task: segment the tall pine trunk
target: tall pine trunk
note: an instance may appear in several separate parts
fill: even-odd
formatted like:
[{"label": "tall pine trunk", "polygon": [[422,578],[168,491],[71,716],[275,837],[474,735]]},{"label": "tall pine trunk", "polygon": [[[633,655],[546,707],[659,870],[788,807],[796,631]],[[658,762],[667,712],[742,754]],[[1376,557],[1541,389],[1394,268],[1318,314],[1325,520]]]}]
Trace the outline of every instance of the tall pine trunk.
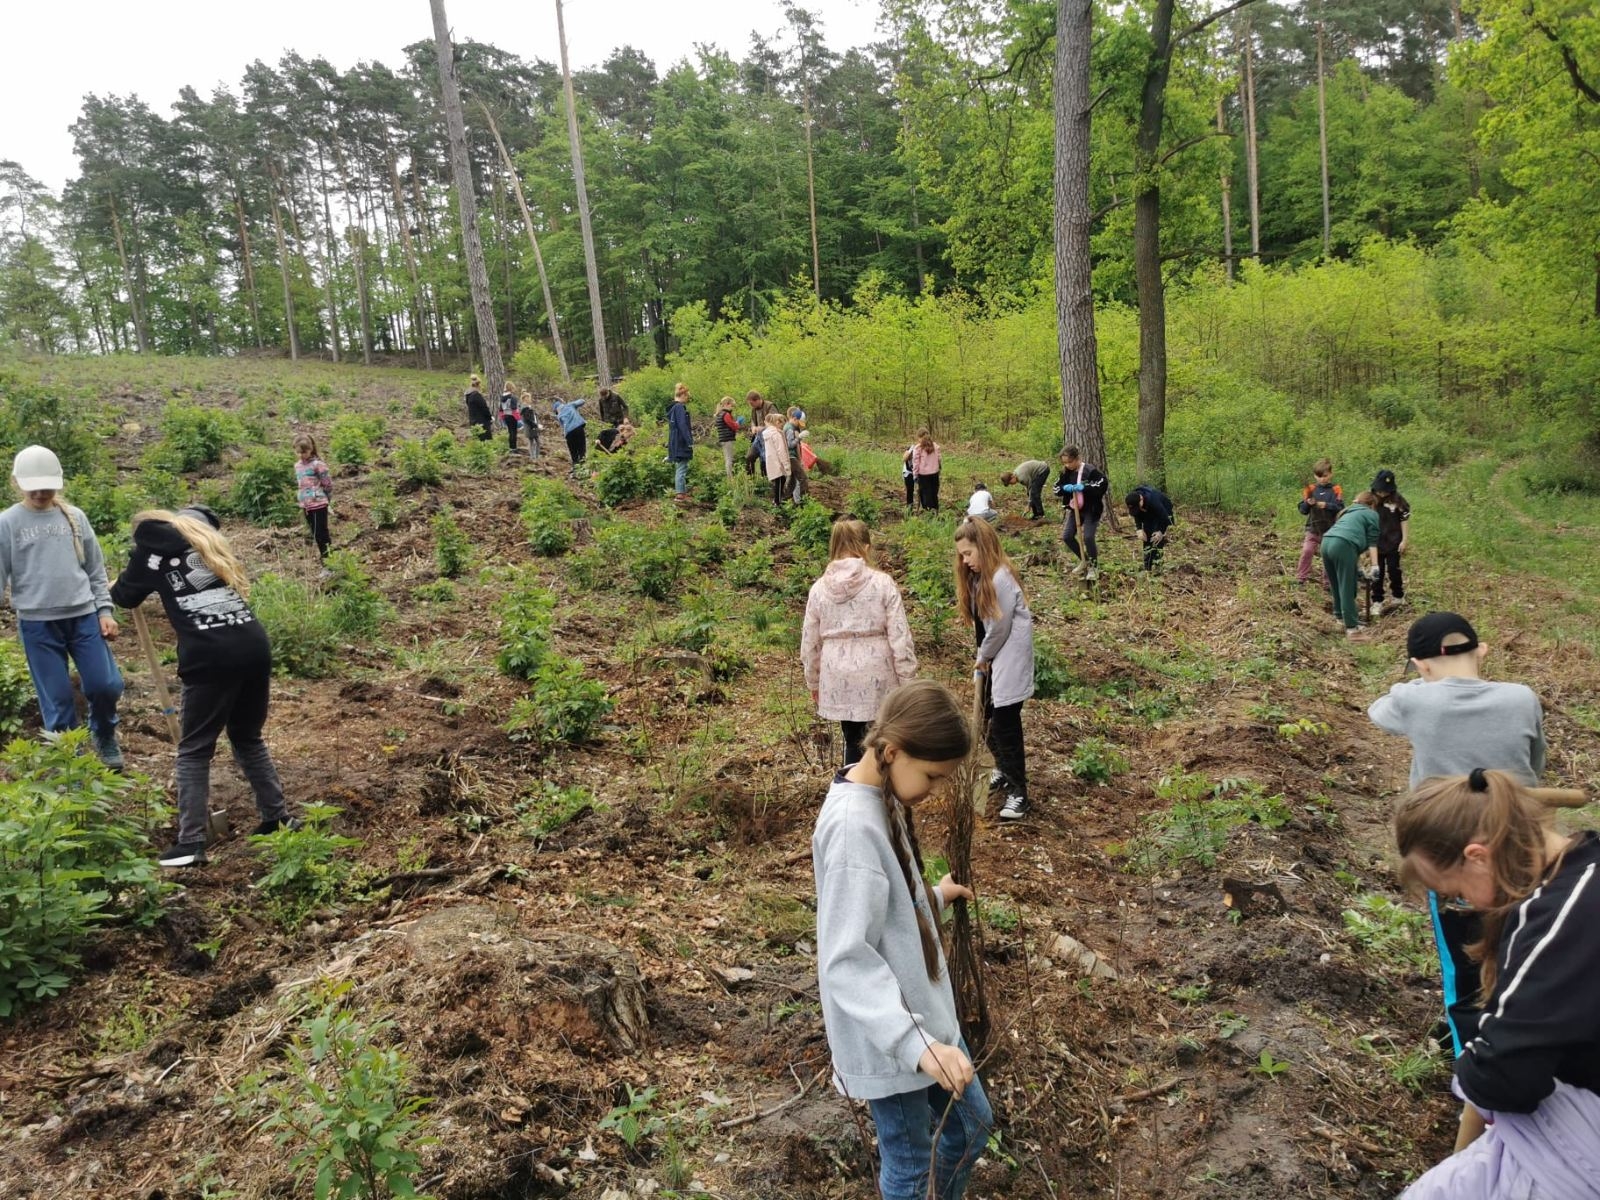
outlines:
[{"label": "tall pine trunk", "polygon": [[813,146],[813,124],[810,107],[810,86],[808,80],[803,82],[803,119],[805,135],[810,232],[813,258],[813,289],[817,302],[821,302],[820,273],[820,256],[816,201]]},{"label": "tall pine trunk", "polygon": [[137,347],[140,353],[148,352],[147,337],[139,294],[135,286],[135,281],[130,269],[120,220],[114,196],[107,195],[114,237],[125,287],[127,291]]},{"label": "tall pine trunk", "polygon": [[561,0],[555,0],[559,44],[566,102],[568,127],[582,238],[584,248],[597,366],[598,386],[609,389],[611,377],[605,334],[602,302],[585,179],[582,147],[576,110],[575,95],[569,63]]},{"label": "tall pine trunk", "polygon": [[1260,247],[1259,170],[1253,46],[1253,36],[1248,21],[1244,29],[1244,54],[1243,97],[1246,126],[1246,154],[1247,182],[1252,256],[1259,261]]},{"label": "tall pine trunk", "polygon": [[1320,165],[1322,214],[1322,254],[1324,259],[1329,258],[1331,251],[1331,215],[1324,59],[1324,23],[1319,20],[1316,27],[1317,73]]},{"label": "tall pine trunk", "polygon": [[291,361],[297,361],[300,355],[293,301],[288,254],[280,210],[279,186],[277,172],[269,165],[269,174],[272,188],[271,211],[277,247],[284,301],[285,320],[289,341]]},{"label": "tall pine trunk", "polygon": [[467,149],[464,117],[443,0],[430,0],[439,70],[442,100],[445,112],[451,162],[483,370],[492,395],[498,395],[504,384],[504,371],[477,217],[477,209]]},{"label": "tall pine trunk", "polygon": [[431,370],[431,364],[425,304],[415,250],[405,210],[403,192],[400,183],[395,155],[392,146],[386,146],[388,171],[394,200],[396,219],[412,286],[413,318],[415,322],[415,335],[425,367]]},{"label": "tall pine trunk", "polygon": [[[1236,270],[1234,247],[1234,235],[1231,192],[1232,180],[1230,167],[1225,162],[1220,175],[1220,192],[1224,250],[1223,258],[1226,279],[1231,283],[1235,280]],[[1217,101],[1216,124],[1218,135],[1228,136],[1223,100],[1220,96]]]},{"label": "tall pine trunk", "polygon": [[1133,244],[1139,323],[1139,365],[1137,471],[1140,481],[1162,489],[1165,485],[1164,434],[1167,364],[1165,333],[1164,286],[1161,269],[1159,159],[1166,89],[1170,69],[1172,22],[1175,0],[1157,0],[1152,17],[1151,32],[1152,49],[1142,86],[1141,115],[1136,137],[1136,154],[1139,188],[1135,195]]},{"label": "tall pine trunk", "polygon": [[337,245],[331,220],[331,206],[323,151],[318,145],[319,184],[324,210],[324,258],[325,292],[331,330],[332,361],[338,364],[341,360],[341,340],[335,279],[338,267]]},{"label": "tall pine trunk", "polygon": [[234,195],[235,211],[241,242],[243,279],[245,284],[251,320],[253,338],[257,349],[261,349],[263,344],[257,290],[254,275],[251,248],[245,212],[238,180],[230,174]]},{"label": "tall pine trunk", "polygon": [[1090,55],[1092,36],[1092,0],[1059,0],[1054,75],[1054,233],[1056,306],[1064,443],[1078,446],[1088,461],[1105,465],[1105,443],[1098,380],[1097,350],[1091,282],[1090,135]]}]

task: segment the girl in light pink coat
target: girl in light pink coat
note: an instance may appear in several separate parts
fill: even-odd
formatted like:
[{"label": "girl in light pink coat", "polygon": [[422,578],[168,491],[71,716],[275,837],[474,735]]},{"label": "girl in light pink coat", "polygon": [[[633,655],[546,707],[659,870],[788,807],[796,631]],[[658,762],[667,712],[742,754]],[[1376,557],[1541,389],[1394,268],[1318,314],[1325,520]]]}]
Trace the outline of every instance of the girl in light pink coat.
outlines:
[{"label": "girl in light pink coat", "polygon": [[844,766],[859,762],[867,729],[886,694],[915,678],[917,662],[901,596],[893,578],[871,566],[870,533],[860,520],[846,519],[834,523],[830,539],[830,561],[822,576],[810,589],[802,632],[801,655],[808,688],[822,718],[840,723],[845,745]]},{"label": "girl in light pink coat", "polygon": [[763,450],[761,456],[767,478],[771,486],[773,503],[780,508],[788,489],[790,478],[790,460],[783,430],[784,418],[775,411],[766,416],[766,426],[761,432]]}]

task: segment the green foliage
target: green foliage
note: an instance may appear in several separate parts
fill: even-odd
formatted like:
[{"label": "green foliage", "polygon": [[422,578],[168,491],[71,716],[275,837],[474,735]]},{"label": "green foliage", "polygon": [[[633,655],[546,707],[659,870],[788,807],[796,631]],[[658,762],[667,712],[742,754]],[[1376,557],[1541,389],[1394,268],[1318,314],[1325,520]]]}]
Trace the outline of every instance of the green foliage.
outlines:
[{"label": "green foliage", "polygon": [[[501,449],[500,443],[495,440],[484,440],[473,437],[463,445],[457,446],[454,453],[454,461],[469,474],[478,477],[491,475],[500,459]],[[450,461],[441,456],[441,461]],[[434,441],[438,440],[437,434]]]},{"label": "green foliage", "polygon": [[366,491],[369,514],[374,525],[380,529],[392,528],[398,521],[398,499],[392,480],[388,474],[379,472],[374,474],[368,482]]},{"label": "green foliage", "polygon": [[421,1166],[418,1150],[432,1142],[418,1113],[429,1101],[409,1094],[411,1069],[407,1055],[398,1046],[391,1021],[364,1022],[344,1004],[351,985],[347,981],[325,991],[319,1009],[302,1019],[283,1057],[283,1077],[271,1081],[265,1072],[250,1077],[241,1092],[268,1111],[260,1127],[273,1133],[278,1145],[294,1149],[289,1166],[299,1180],[310,1179],[313,1200],[371,1200],[419,1198],[414,1179]]},{"label": "green foliage", "polygon": [[790,535],[797,545],[816,554],[825,553],[828,547],[832,528],[832,514],[824,506],[809,496],[794,509],[790,524]]},{"label": "green foliage", "polygon": [[1249,1070],[1271,1080],[1287,1072],[1291,1065],[1288,1061],[1275,1058],[1267,1049],[1263,1048],[1260,1052],[1256,1063],[1250,1066]]},{"label": "green foliage", "polygon": [[706,523],[695,529],[691,538],[691,553],[697,563],[703,567],[713,567],[724,562],[732,544],[732,539],[726,527],[719,523]]},{"label": "green foliage", "polygon": [[65,478],[95,474],[104,456],[92,418],[93,409],[87,411],[65,400],[53,389],[28,383],[10,371],[0,370],[0,445],[11,447],[13,452],[31,444],[43,445],[54,451],[61,462]]},{"label": "green foliage", "polygon": [[528,836],[538,840],[548,837],[582,815],[599,807],[592,793],[582,786],[562,787],[546,779],[536,791],[519,799],[515,807],[519,823]]},{"label": "green foliage", "polygon": [[616,1133],[631,1151],[640,1141],[651,1137],[663,1130],[666,1124],[662,1117],[653,1110],[658,1088],[651,1086],[636,1091],[631,1083],[624,1083],[626,1101],[612,1108],[598,1124],[599,1131]]},{"label": "green foliage", "polygon": [[52,744],[15,740],[0,755],[0,978],[0,1017],[11,1016],[24,1004],[42,1001],[65,990],[80,962],[79,950],[93,930],[106,920],[117,919],[148,925],[159,917],[166,886],[150,853],[149,833],[166,816],[160,793],[144,776],[113,774],[87,751],[87,732],[73,731]]},{"label": "green foliage", "polygon": [[291,524],[298,520],[300,511],[295,496],[295,468],[292,454],[256,446],[233,468],[231,484],[222,511],[260,525],[279,526]]},{"label": "green foliage", "polygon": [[1035,637],[1034,697],[1038,699],[1051,700],[1063,698],[1072,690],[1074,683],[1065,658],[1056,644],[1043,637]]},{"label": "green foliage", "polygon": [[953,525],[937,520],[905,522],[902,528],[906,551],[906,590],[916,603],[919,613],[927,620],[931,638],[935,644],[942,644],[944,632],[955,606]]},{"label": "green foliage", "polygon": [[368,641],[375,638],[391,614],[389,606],[378,591],[358,558],[351,551],[335,550],[327,556],[326,565],[332,576],[327,585],[331,601],[329,606],[332,630],[339,636],[349,640]]},{"label": "green foliage", "polygon": [[505,727],[512,740],[528,741],[543,749],[559,744],[578,744],[590,739],[613,706],[603,682],[586,678],[581,662],[547,654],[532,676],[530,695],[515,702]]},{"label": "green foliage", "polygon": [[603,505],[614,508],[641,495],[642,482],[638,464],[631,454],[625,453],[611,456],[595,477],[596,494]]},{"label": "green foliage", "polygon": [[620,522],[602,530],[597,541],[610,562],[624,564],[633,590],[652,599],[667,600],[674,595],[687,568],[688,537],[681,527],[673,525],[656,528]]},{"label": "green foliage", "polygon": [[265,899],[266,910],[284,928],[293,932],[317,908],[338,902],[344,896],[354,865],[344,853],[360,847],[360,840],[330,833],[329,826],[341,809],[321,803],[304,806],[299,830],[285,827],[266,835],[251,835],[250,842],[261,849],[269,869],[256,885]]},{"label": "green foliage", "polygon": [[414,439],[402,439],[394,450],[394,466],[402,482],[412,489],[427,486],[437,486],[443,482],[447,462],[441,460],[430,444]]},{"label": "green foliage", "polygon": [[251,607],[269,635],[272,647],[274,669],[297,677],[313,679],[323,677],[332,672],[341,639],[330,598],[304,582],[268,572],[254,582],[250,595]]},{"label": "green foliage", "polygon": [[471,544],[450,509],[442,509],[433,518],[432,525],[435,541],[435,555],[439,574],[446,579],[456,578],[467,566],[471,557]]},{"label": "green foliage", "polygon": [[768,588],[774,581],[774,567],[771,538],[759,538],[747,545],[744,550],[728,561],[723,570],[723,577],[730,586],[740,588]]},{"label": "green foliage", "polygon": [[413,599],[421,603],[449,605],[454,603],[458,597],[457,587],[447,578],[420,585],[412,589],[410,593]]},{"label": "green foliage", "polygon": [[866,523],[871,528],[877,528],[882,516],[882,506],[869,486],[862,485],[852,490],[847,500],[846,511],[848,516]]},{"label": "green foliage", "polygon": [[574,537],[572,523],[575,518],[582,516],[583,510],[568,489],[559,481],[531,476],[526,481],[520,515],[534,553],[544,556],[558,556],[570,549]]},{"label": "green foliage", "polygon": [[1178,868],[1191,861],[1211,868],[1234,830],[1250,822],[1274,829],[1282,827],[1292,816],[1283,795],[1268,796],[1260,785],[1245,779],[1224,779],[1214,784],[1201,775],[1178,773],[1164,777],[1157,785],[1156,796],[1171,806],[1147,816],[1129,849],[1132,863],[1141,871]]},{"label": "green foliage", "polygon": [[162,438],[146,455],[146,464],[177,473],[194,471],[200,467],[218,461],[224,451],[243,441],[243,430],[237,418],[223,410],[174,401],[165,406],[160,423]]},{"label": "green foliage", "polygon": [[329,434],[329,455],[335,463],[346,466],[361,467],[370,461],[372,449],[372,423],[370,419],[355,413],[345,413],[336,419]]},{"label": "green foliage", "polygon": [[1100,737],[1089,737],[1078,742],[1069,766],[1074,776],[1085,783],[1102,785],[1110,782],[1112,778],[1127,771],[1130,765],[1128,759],[1111,743]]},{"label": "green foliage", "polygon": [[522,341],[508,366],[508,378],[515,379],[522,388],[537,397],[547,394],[562,383],[560,362],[554,352],[541,341],[529,338]]},{"label": "green foliage", "polygon": [[169,472],[158,468],[146,468],[122,483],[113,471],[103,471],[84,477],[69,480],[67,490],[72,502],[83,510],[91,525],[102,538],[127,531],[133,514],[150,509],[175,509],[182,506],[186,498],[187,488],[183,480]]},{"label": "green foliage", "polygon": [[25,653],[18,642],[8,639],[0,643],[0,737],[9,738],[18,734],[34,710],[36,696]]},{"label": "green foliage", "polygon": [[497,666],[502,673],[515,678],[533,679],[548,653],[556,596],[541,585],[532,570],[523,570],[510,575],[503,595],[497,605],[499,617]]},{"label": "green foliage", "polygon": [[1435,951],[1427,917],[1421,912],[1406,907],[1379,893],[1367,893],[1357,898],[1352,907],[1343,911],[1342,918],[1346,933],[1365,951],[1383,965],[1393,970],[1405,972],[1431,972],[1435,961]]}]

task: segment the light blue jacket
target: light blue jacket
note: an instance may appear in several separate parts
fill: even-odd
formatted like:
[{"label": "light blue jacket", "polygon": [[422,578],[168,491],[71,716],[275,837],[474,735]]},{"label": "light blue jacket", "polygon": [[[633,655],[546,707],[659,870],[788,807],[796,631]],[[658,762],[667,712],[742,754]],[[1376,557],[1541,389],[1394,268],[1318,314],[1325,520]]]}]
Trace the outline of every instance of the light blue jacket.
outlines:
[{"label": "light blue jacket", "polygon": [[564,435],[586,425],[585,419],[579,414],[578,410],[584,403],[584,397],[568,402],[554,402],[553,407],[562,431]]}]

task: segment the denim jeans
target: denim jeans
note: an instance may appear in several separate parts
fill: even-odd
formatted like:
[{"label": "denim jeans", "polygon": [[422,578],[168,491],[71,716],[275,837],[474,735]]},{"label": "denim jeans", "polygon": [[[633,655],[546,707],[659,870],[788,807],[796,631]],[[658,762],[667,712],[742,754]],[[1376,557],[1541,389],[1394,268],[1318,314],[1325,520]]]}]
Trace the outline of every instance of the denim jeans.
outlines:
[{"label": "denim jeans", "polygon": [[674,462],[674,477],[675,493],[681,495],[687,492],[687,474],[689,463],[685,461]]},{"label": "denim jeans", "polygon": [[[958,1200],[963,1195],[974,1164],[986,1147],[995,1119],[980,1081],[975,1077],[952,1105],[949,1094],[940,1086],[868,1101],[877,1132],[880,1158],[879,1187],[882,1200],[928,1200],[930,1163],[935,1167],[937,1200]],[[935,1154],[934,1131],[941,1123]]]},{"label": "denim jeans", "polygon": [[76,728],[78,721],[68,663],[69,656],[78,668],[82,689],[87,702],[90,729],[97,734],[110,734],[118,723],[117,705],[123,691],[123,679],[107,643],[100,631],[98,613],[91,613],[78,617],[44,621],[18,619],[19,631],[47,732]]}]

